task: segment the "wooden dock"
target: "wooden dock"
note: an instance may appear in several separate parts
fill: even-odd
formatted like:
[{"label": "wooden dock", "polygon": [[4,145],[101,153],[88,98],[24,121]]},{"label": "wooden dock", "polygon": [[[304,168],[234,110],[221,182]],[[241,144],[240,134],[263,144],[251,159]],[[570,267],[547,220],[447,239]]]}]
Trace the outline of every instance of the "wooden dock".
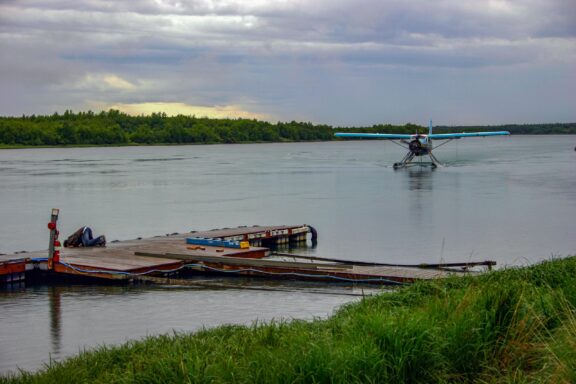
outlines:
[{"label": "wooden dock", "polygon": [[[260,245],[279,244],[306,240],[308,236],[316,237],[316,231],[308,225],[292,226],[261,226],[230,228],[181,234],[177,234],[109,243],[106,247],[74,248],[62,248],[58,260],[51,262],[47,259],[49,251],[0,256],[0,282],[6,283],[23,280],[27,271],[40,269],[49,274],[115,280],[136,280],[157,281],[161,278],[170,278],[193,274],[209,274],[253,276],[276,279],[334,281],[354,283],[399,284],[420,280],[437,279],[465,272],[434,269],[371,265],[364,263],[326,261],[318,259],[301,262],[267,257],[271,250]],[[248,242],[244,247],[202,246],[186,244],[190,237],[220,241]]]},{"label": "wooden dock", "polygon": [[222,257],[251,258],[265,257],[270,249],[261,247],[250,247],[246,249],[242,249],[207,246],[189,246],[185,240],[190,234],[182,234],[113,243],[104,248],[99,247],[83,248],[63,248],[60,258],[60,262],[54,265],[54,271],[61,273],[83,275],[89,274],[94,277],[117,279],[135,279],[138,275],[151,274],[163,274],[177,272],[183,265],[182,260],[153,256],[171,253],[187,253],[191,255],[214,256],[221,255]]},{"label": "wooden dock", "polygon": [[[228,256],[242,258],[261,258],[268,255],[269,248],[258,246],[263,243],[271,245],[306,241],[308,234],[315,234],[315,230],[309,225],[282,225],[280,226],[259,226],[217,229],[206,231],[196,231],[180,234],[171,234],[149,238],[109,242],[105,248],[98,247],[82,248],[61,248],[59,261],[50,268],[47,261],[50,250],[0,255],[0,283],[9,283],[24,280],[26,271],[39,270],[60,273],[110,279],[134,279],[135,276],[155,273],[165,274],[182,266],[182,260],[170,260],[148,256],[136,256],[137,251],[160,254],[185,252],[200,256]],[[192,246],[185,243],[189,237],[231,241],[246,241],[250,243],[249,248],[240,249],[211,246]]]}]

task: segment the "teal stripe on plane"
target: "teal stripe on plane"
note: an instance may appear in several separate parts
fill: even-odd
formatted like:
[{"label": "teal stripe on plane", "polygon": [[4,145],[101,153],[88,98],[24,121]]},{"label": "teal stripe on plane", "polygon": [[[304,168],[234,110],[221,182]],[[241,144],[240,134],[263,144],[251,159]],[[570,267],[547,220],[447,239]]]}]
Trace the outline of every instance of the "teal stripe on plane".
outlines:
[{"label": "teal stripe on plane", "polygon": [[407,140],[411,139],[413,135],[405,134],[394,134],[372,133],[335,133],[336,138],[337,137],[360,138],[370,138],[393,139],[407,139]]},{"label": "teal stripe on plane", "polygon": [[493,132],[480,132],[458,133],[436,134],[427,135],[429,138],[437,140],[440,139],[455,139],[467,137],[495,136],[504,135],[510,135],[510,132],[506,131],[495,131]]},{"label": "teal stripe on plane", "polygon": [[[458,133],[437,134],[425,135],[421,135],[421,137],[427,137],[434,140],[451,139],[455,139],[467,137],[499,136],[500,135],[510,135],[509,131],[496,131],[492,132],[480,132]],[[415,135],[405,134],[395,134],[373,133],[335,133],[335,137],[352,138],[374,138],[398,140],[403,139],[408,140],[412,139]]]}]

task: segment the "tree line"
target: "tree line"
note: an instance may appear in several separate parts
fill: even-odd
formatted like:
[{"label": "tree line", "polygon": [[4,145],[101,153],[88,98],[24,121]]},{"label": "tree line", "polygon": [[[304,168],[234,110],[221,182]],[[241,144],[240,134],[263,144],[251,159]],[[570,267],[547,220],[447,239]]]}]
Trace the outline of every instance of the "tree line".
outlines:
[{"label": "tree line", "polygon": [[[181,115],[170,117],[163,113],[153,113],[149,115],[132,116],[113,109],[96,113],[91,111],[75,113],[68,110],[61,114],[20,116],[22,117],[0,117],[0,145],[9,146],[115,145],[170,144],[194,144],[308,141],[327,141],[335,139],[333,134],[336,130],[329,125],[293,121],[272,123],[250,119],[215,119]],[[435,132],[460,132],[480,130],[508,130],[514,134],[576,134],[576,123],[560,124],[516,125],[481,127],[435,127]],[[376,125],[369,127],[359,127],[337,128],[343,132],[372,132],[403,133],[426,132],[427,128],[411,124],[399,125]]]}]

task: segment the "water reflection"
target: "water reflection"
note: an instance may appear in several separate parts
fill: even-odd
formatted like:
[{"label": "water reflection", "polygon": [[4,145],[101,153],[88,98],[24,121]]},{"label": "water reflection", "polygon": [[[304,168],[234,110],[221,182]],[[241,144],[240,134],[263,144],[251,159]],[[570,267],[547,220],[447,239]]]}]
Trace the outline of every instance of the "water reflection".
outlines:
[{"label": "water reflection", "polygon": [[[451,165],[434,170],[419,167],[395,171],[384,166],[397,161],[397,152],[383,152],[381,142],[301,143],[215,146],[39,149],[0,151],[0,213],[11,220],[0,227],[0,253],[46,248],[45,212],[56,205],[66,212],[61,232],[70,233],[87,220],[116,239],[131,239],[167,233],[245,225],[312,223],[320,232],[318,248],[305,250],[316,256],[379,261],[434,262],[440,259],[459,261],[472,252],[482,258],[496,258],[499,264],[524,264],[524,259],[535,261],[553,254],[568,255],[576,253],[573,237],[576,212],[576,177],[573,152],[558,151],[567,137],[515,137],[509,141],[465,140],[452,147],[461,153],[445,150],[441,159]],[[228,322],[248,324],[254,319],[307,318],[323,315],[338,305],[355,298],[341,293],[318,295],[319,287],[287,287],[287,291],[161,289],[146,287],[61,287],[57,288],[13,286],[0,291],[0,372],[21,367],[28,369],[40,368],[51,353],[59,358],[77,353],[78,349],[175,330],[191,331]],[[32,173],[52,172],[52,177],[35,177]],[[89,163],[93,172],[80,172]],[[188,160],[165,161],[179,156]]]},{"label": "water reflection", "polygon": [[52,351],[56,356],[60,355],[61,347],[62,330],[62,326],[61,321],[62,317],[61,298],[62,288],[57,286],[49,287],[50,322],[50,328]]},{"label": "water reflection", "polygon": [[434,172],[434,169],[427,167],[416,167],[405,170],[408,176],[407,180],[408,184],[408,189],[411,191],[420,191],[418,190],[428,191],[432,190],[433,186],[432,180],[432,176]]},{"label": "water reflection", "polygon": [[20,369],[37,370],[50,360],[59,361],[65,357],[77,354],[79,350],[92,348],[101,345],[116,345],[131,339],[139,339],[146,336],[177,332],[192,332],[203,328],[227,324],[240,324],[249,325],[256,321],[324,318],[340,305],[358,300],[364,295],[376,292],[379,288],[344,285],[332,285],[310,282],[273,281],[262,279],[214,278],[214,283],[221,281],[224,285],[236,287],[229,289],[194,289],[190,287],[135,285],[109,286],[87,285],[33,286],[17,289],[0,289],[0,321],[2,328],[0,335],[0,375]]},{"label": "water reflection", "polygon": [[[416,167],[412,168],[406,169],[406,174],[407,188],[410,192],[409,195],[411,217],[415,219],[417,223],[421,221],[427,211],[426,205],[430,202],[430,193],[433,188],[433,177],[434,169],[427,167]],[[429,199],[426,201],[423,199]]]}]

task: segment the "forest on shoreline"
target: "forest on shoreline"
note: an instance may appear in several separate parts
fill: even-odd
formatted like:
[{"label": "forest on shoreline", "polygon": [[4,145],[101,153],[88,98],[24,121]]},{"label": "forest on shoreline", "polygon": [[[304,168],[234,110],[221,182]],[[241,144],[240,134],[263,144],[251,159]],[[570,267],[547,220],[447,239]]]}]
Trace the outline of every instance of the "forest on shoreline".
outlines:
[{"label": "forest on shoreline", "polygon": [[[168,116],[164,113],[153,113],[149,115],[132,116],[112,109],[98,113],[92,111],[75,113],[67,110],[62,114],[20,116],[22,117],[0,117],[0,146],[6,147],[33,146],[133,145],[170,144],[195,144],[324,141],[336,140],[333,135],[336,130],[342,132],[403,133],[426,132],[428,128],[412,124],[399,125],[381,124],[365,127],[333,127],[329,125],[295,121],[274,123],[248,119],[216,119],[183,115]],[[576,134],[576,123],[555,123],[553,124],[538,124],[483,126],[434,126],[434,133],[455,132],[508,130],[513,134]]]}]

